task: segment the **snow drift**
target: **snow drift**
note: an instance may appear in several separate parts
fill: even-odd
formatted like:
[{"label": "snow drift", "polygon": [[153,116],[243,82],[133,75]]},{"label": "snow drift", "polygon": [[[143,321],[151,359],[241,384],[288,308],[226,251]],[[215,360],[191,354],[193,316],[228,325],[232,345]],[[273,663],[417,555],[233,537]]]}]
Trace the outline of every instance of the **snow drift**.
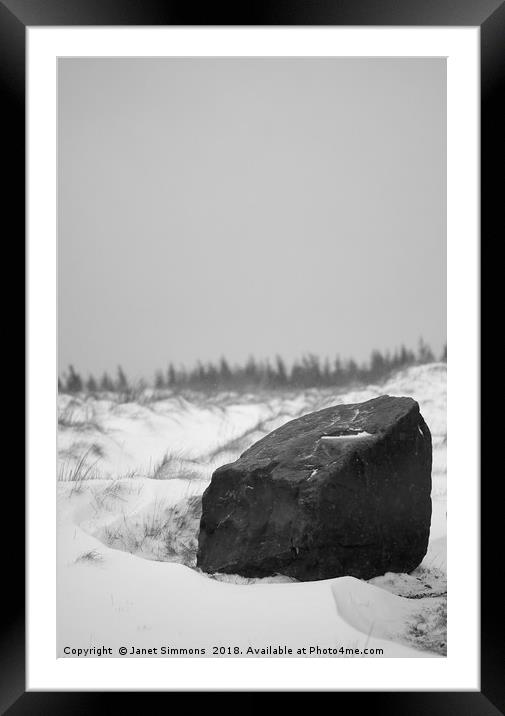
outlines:
[{"label": "snow drift", "polygon": [[[237,646],[245,658],[249,645],[258,648],[276,643],[294,647],[305,644],[331,649],[337,646],[368,650],[367,656],[430,656],[446,654],[446,588],[446,364],[432,364],[406,369],[381,386],[372,385],[347,391],[310,390],[295,394],[195,396],[168,395],[159,400],[152,396],[141,403],[118,403],[112,395],[95,398],[59,396],[58,553],[58,654],[65,657],[65,646],[108,645],[114,650],[127,643],[147,649],[154,645],[205,649],[203,656],[213,656],[213,647]],[[431,531],[427,554],[420,566],[410,574],[386,573],[367,582],[347,577],[303,583],[284,577],[254,579],[232,575],[205,575],[195,568],[201,497],[215,468],[234,460],[253,443],[284,423],[301,415],[336,404],[362,402],[383,394],[412,396],[418,403],[432,434],[433,451]],[[383,654],[370,653],[371,649],[383,649]]]}]

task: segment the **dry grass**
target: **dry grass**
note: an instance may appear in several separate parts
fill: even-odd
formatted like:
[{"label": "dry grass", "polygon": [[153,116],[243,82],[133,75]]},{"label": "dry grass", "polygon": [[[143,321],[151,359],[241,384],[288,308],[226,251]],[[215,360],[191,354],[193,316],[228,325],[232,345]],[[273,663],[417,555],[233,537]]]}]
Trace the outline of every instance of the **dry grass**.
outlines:
[{"label": "dry grass", "polygon": [[186,480],[199,479],[200,475],[192,465],[196,464],[196,460],[189,460],[180,452],[166,452],[160,462],[156,464],[149,478],[157,480],[182,479]]},{"label": "dry grass", "polygon": [[102,563],[104,559],[102,554],[95,550],[91,550],[84,553],[79,556],[75,559],[75,563],[93,563],[95,564]]},{"label": "dry grass", "polygon": [[120,478],[117,478],[109,483],[105,488],[93,491],[90,504],[95,513],[98,514],[104,511],[112,511],[116,510],[118,501],[125,502],[126,500],[123,494],[125,489],[125,487]]},{"label": "dry grass", "polygon": [[93,479],[99,479],[100,477],[96,467],[101,458],[99,457],[89,463],[89,459],[93,454],[93,450],[91,446],[83,453],[77,461],[71,460],[60,463],[58,475],[58,481],[69,482],[73,483],[71,495],[81,492],[85,481]]},{"label": "dry grass", "polygon": [[160,561],[175,561],[191,567],[196,566],[197,539],[201,510],[201,496],[193,496],[174,504],[166,505],[162,500],[156,500],[140,514],[124,515],[117,521],[102,528],[96,536],[111,548],[118,549],[149,559]]},{"label": "dry grass", "polygon": [[424,601],[430,603],[428,608],[426,608],[417,615],[411,623],[409,627],[407,636],[410,643],[416,648],[425,650],[447,656],[447,601],[446,596],[432,599],[428,598]]},{"label": "dry grass", "polygon": [[92,431],[103,432],[101,425],[96,421],[92,405],[89,401],[79,402],[75,400],[71,400],[64,408],[59,411],[58,416],[58,427],[61,429],[72,429],[80,431]]}]

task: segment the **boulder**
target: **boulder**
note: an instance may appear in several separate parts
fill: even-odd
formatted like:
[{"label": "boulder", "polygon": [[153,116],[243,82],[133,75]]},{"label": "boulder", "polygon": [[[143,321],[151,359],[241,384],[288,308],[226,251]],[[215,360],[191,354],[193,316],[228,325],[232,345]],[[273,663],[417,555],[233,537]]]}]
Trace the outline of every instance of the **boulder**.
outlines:
[{"label": "boulder", "polygon": [[197,566],[207,573],[221,572],[253,577],[283,574],[304,581],[332,578],[347,575],[367,580],[387,572],[409,572],[419,565],[427,550],[431,516],[431,473],[432,457],[431,434],[414,399],[386,395],[358,404],[339,405],[308,414],[285,424],[254,444],[234,462],[217,469],[203,495],[203,506],[198,544]]}]

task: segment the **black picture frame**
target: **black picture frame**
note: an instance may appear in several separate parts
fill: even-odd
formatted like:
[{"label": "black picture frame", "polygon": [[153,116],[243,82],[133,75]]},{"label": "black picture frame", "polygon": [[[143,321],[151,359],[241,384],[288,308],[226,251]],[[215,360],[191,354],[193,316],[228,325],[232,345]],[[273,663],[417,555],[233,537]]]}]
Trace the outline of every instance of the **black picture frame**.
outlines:
[{"label": "black picture frame", "polygon": [[[7,180],[2,193],[4,219],[11,218],[9,236],[3,239],[10,252],[24,266],[25,236],[25,60],[26,28],[35,26],[110,25],[290,25],[479,26],[481,30],[481,271],[488,262],[498,235],[498,213],[501,209],[502,180],[498,179],[505,165],[503,135],[504,113],[499,109],[505,64],[505,2],[498,0],[384,0],[280,0],[276,2],[237,3],[230,8],[211,3],[201,10],[194,5],[157,0],[0,0],[0,89],[2,101],[4,176]],[[483,460],[481,492],[481,692],[418,692],[338,693],[337,708],[342,706],[342,697],[353,697],[353,708],[369,706],[389,714],[450,714],[494,716],[505,711],[505,638],[501,616],[503,598],[499,585],[502,536],[496,481],[503,479],[494,469],[495,482],[486,481],[486,468]],[[23,552],[25,489],[18,465],[15,474],[21,479],[9,481],[9,510],[3,513],[12,524],[4,527],[4,536],[14,536],[12,548],[3,545],[9,556],[3,588],[2,630],[0,636],[0,713],[32,714],[120,712],[119,700],[126,694],[83,692],[25,692],[25,572],[20,556]],[[24,320],[9,310],[5,328],[9,336],[9,353],[25,351]],[[128,693],[126,697],[131,706],[145,704],[146,694]],[[492,427],[481,435],[481,450],[483,457],[492,438]],[[492,299],[487,292],[481,296],[481,316],[486,315]],[[25,406],[18,384],[10,405]],[[23,279],[15,290],[21,292],[17,305],[24,305]],[[6,307],[16,304],[10,288]],[[13,421],[13,433],[20,431],[17,421]],[[249,703],[253,708],[257,698],[255,693]],[[148,694],[166,699],[168,694]],[[486,408],[483,391],[482,408]]]}]

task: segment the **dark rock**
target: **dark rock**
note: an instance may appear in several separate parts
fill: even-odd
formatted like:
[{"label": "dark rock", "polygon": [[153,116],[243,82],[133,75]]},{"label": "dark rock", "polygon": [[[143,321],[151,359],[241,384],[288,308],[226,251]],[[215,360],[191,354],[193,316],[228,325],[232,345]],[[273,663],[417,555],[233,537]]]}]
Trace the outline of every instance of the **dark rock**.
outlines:
[{"label": "dark rock", "polygon": [[252,577],[283,574],[305,581],[348,575],[368,579],[388,572],[409,572],[419,565],[427,550],[431,516],[431,472],[432,458],[431,435],[414,399],[382,396],[363,403],[330,407],[288,422],[253,445],[236,462],[217,468],[204,495],[196,566],[209,573],[222,572]]}]

